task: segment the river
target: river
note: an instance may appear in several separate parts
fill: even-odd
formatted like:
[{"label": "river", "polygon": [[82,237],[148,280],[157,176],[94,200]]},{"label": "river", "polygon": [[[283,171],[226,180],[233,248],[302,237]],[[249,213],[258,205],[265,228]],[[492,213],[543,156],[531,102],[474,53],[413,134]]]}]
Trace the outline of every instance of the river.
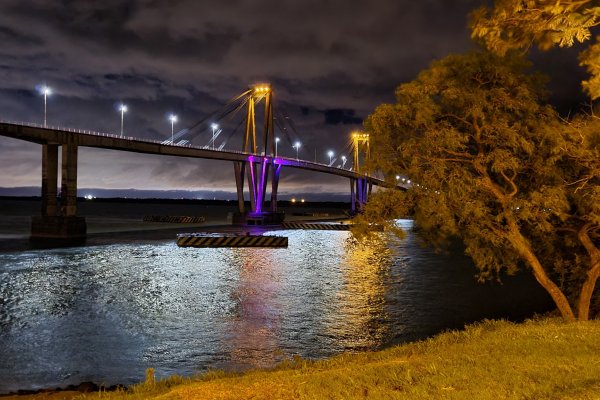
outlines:
[{"label": "river", "polygon": [[487,318],[522,319],[551,307],[548,297],[527,273],[504,278],[502,283],[478,284],[474,277],[476,270],[459,249],[441,255],[421,246],[411,229],[412,221],[401,220],[409,235],[401,240],[384,236],[366,245],[356,244],[347,231],[277,231],[289,237],[288,249],[206,249],[178,248],[173,239],[112,243],[65,249],[13,251],[0,253],[0,393],[24,389],[59,387],[90,381],[108,386],[118,383],[127,385],[143,380],[145,368],[154,367],[158,376],[177,374],[189,375],[209,369],[242,370],[250,368],[267,368],[296,355],[312,359],[324,358],[345,351],[377,350],[394,344],[425,338],[443,330],[460,328],[466,323]]}]

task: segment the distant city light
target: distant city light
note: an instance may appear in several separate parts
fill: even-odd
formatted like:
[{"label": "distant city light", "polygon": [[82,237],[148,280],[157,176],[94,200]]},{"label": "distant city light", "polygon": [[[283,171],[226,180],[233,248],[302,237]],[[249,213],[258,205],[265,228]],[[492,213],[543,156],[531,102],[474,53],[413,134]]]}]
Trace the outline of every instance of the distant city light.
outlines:
[{"label": "distant city light", "polygon": [[305,201],[305,200],[303,197],[301,200],[301,203],[304,203]]},{"label": "distant city light", "polygon": [[90,194],[88,194],[83,197],[87,200],[91,200],[96,198],[96,197]]},{"label": "distant city light", "polygon": [[296,198],[291,198],[291,203],[295,203],[296,202]]}]

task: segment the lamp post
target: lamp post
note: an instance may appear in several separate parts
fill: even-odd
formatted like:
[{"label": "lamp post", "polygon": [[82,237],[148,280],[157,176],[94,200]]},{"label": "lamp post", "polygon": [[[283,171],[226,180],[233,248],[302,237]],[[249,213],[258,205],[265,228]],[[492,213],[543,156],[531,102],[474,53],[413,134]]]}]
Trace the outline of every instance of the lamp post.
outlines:
[{"label": "lamp post", "polygon": [[48,96],[52,93],[50,88],[49,87],[44,85],[40,90],[44,97],[44,128],[48,127],[47,126],[47,96]]},{"label": "lamp post", "polygon": [[215,133],[216,131],[219,127],[219,125],[215,123],[213,123],[211,124],[212,132],[212,149],[215,150]]},{"label": "lamp post", "polygon": [[299,149],[301,145],[300,142],[297,141],[293,146],[296,150],[297,156],[297,162],[299,159]]},{"label": "lamp post", "polygon": [[171,123],[171,128],[172,138],[171,143],[173,146],[174,142],[174,123],[176,123],[178,119],[176,115],[172,114],[169,117],[169,119]]},{"label": "lamp post", "polygon": [[329,157],[329,165],[333,164],[332,163],[332,158],[334,154],[334,152],[330,150],[331,151],[327,151],[329,152],[327,153]]},{"label": "lamp post", "polygon": [[342,160],[342,169],[343,169],[347,160],[346,156],[344,155],[341,156]]},{"label": "lamp post", "polygon": [[125,104],[121,104],[119,108],[119,110],[121,113],[121,127],[120,136],[123,137],[124,116],[124,112],[125,114],[128,110],[127,106]]},{"label": "lamp post", "polygon": [[277,157],[278,149],[278,144],[280,140],[279,136],[278,138],[277,136],[275,139],[275,157]]}]

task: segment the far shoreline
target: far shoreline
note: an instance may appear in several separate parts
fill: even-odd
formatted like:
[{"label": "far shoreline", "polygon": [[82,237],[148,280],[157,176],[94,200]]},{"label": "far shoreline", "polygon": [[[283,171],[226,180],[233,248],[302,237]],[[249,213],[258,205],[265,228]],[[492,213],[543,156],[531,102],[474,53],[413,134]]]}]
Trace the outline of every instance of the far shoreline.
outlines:
[{"label": "far shoreline", "polygon": [[[176,238],[177,233],[206,232],[236,232],[280,230],[280,226],[267,226],[260,228],[231,225],[228,214],[237,210],[237,202],[225,200],[161,199],[101,198],[90,200],[79,198],[78,203],[80,215],[86,218],[88,229],[87,239],[84,246],[90,246],[142,241],[163,241]],[[31,217],[39,214],[41,199],[37,197],[14,197],[0,196],[0,252],[7,252],[37,250],[29,242]],[[296,204],[281,200],[279,209],[286,211],[286,221],[308,220],[313,221],[337,221],[347,219],[345,203],[328,202],[300,203]],[[186,216],[201,216],[207,219],[202,223],[167,223],[142,221],[145,215]],[[327,214],[312,217],[311,213]]]}]

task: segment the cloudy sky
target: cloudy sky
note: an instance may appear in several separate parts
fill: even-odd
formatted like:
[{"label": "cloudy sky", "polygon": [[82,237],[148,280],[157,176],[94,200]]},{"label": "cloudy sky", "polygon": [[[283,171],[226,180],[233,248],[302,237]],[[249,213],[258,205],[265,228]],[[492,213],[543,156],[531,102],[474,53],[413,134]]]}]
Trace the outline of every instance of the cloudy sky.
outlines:
[{"label": "cloudy sky", "polygon": [[[337,0],[240,0],[218,1],[182,0],[108,0],[98,1],[52,0],[2,0],[0,7],[0,120],[43,121],[43,98],[34,89],[44,82],[55,91],[48,101],[48,124],[119,133],[121,120],[116,105],[124,101],[130,110],[125,117],[125,130],[128,135],[163,140],[170,136],[169,112],[180,116],[176,130],[195,124],[255,82],[270,81],[275,89],[276,107],[292,118],[299,133],[289,139],[302,141],[301,157],[324,162],[330,149],[341,155],[352,130],[360,128],[361,120],[380,103],[392,101],[396,85],[412,79],[434,59],[473,48],[467,27],[468,12],[486,2],[482,0],[379,0],[359,1]],[[235,191],[232,165],[222,162],[172,158],[80,148],[79,188]],[[40,186],[40,146],[0,137],[0,187]],[[281,191],[288,193],[345,193],[349,183],[338,177],[286,170],[282,175]],[[573,69],[573,61],[563,55],[540,55],[544,65],[559,65],[559,79],[578,79],[582,72]],[[556,102],[572,103],[572,93],[563,93],[557,85]],[[280,144],[280,154],[296,154],[286,137]],[[240,149],[240,134],[229,139],[226,147]]]}]

